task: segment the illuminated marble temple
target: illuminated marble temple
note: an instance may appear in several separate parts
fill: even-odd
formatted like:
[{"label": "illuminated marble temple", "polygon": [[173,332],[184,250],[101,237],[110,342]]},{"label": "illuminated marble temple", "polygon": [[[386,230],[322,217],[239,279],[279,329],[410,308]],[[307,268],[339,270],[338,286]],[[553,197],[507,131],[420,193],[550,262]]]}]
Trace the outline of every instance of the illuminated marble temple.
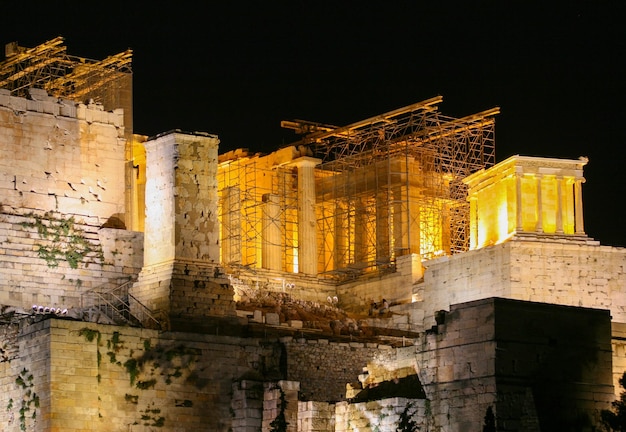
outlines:
[{"label": "illuminated marble temple", "polygon": [[[411,418],[422,431],[477,431],[492,414],[498,431],[591,430],[619,392],[618,380],[626,370],[626,249],[603,245],[585,234],[582,197],[586,160],[517,156],[496,163],[494,130],[497,108],[455,119],[439,112],[439,96],[341,127],[299,120],[282,122],[298,134],[293,143],[262,154],[243,148],[219,154],[220,138],[212,133],[172,130],[150,137],[134,133],[132,118],[132,75],[130,50],[99,61],[69,56],[60,37],[31,48],[8,43],[0,70],[0,356],[0,426],[1,430],[88,431],[396,431],[401,418]],[[383,298],[389,310],[378,309]]]}]

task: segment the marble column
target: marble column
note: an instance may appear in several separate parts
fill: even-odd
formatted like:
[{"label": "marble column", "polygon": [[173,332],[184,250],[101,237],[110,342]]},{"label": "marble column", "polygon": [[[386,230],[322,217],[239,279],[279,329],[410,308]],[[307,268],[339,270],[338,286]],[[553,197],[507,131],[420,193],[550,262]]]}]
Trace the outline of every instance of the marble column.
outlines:
[{"label": "marble column", "polygon": [[543,217],[542,196],[543,192],[542,187],[542,183],[543,175],[537,173],[536,183],[537,193],[536,197],[537,201],[536,208],[537,216],[537,220],[535,230],[535,232],[539,233],[543,233]]},{"label": "marble column", "polygon": [[315,168],[321,161],[315,158],[305,156],[294,160],[293,163],[297,168],[298,174],[298,272],[311,275],[316,275],[318,271],[317,248],[317,224],[316,211],[315,174]]},{"label": "marble column", "polygon": [[584,179],[577,178],[574,183],[574,190],[575,212],[575,234],[584,234],[583,212],[582,193],[582,184],[584,181]]},{"label": "marble column", "polygon": [[280,219],[280,204],[278,195],[268,193],[263,195],[262,199],[263,203],[262,228],[262,267],[271,270],[282,270],[281,238]]}]

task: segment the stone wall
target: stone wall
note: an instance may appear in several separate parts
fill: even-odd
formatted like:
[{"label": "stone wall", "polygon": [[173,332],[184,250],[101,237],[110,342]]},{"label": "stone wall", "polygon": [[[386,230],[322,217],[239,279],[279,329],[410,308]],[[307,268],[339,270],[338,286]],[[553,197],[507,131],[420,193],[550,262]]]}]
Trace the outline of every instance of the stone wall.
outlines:
[{"label": "stone wall", "polygon": [[[17,323],[2,325],[0,331],[3,337],[3,354],[0,360],[0,425],[0,429],[8,432],[30,430],[50,430],[52,413],[53,387],[51,380],[51,371],[50,332],[42,322],[34,322],[30,319]],[[74,403],[66,398],[54,402],[65,407]],[[81,419],[76,419],[76,424],[86,430],[89,426]]]},{"label": "stone wall", "polygon": [[[423,269],[419,254],[411,254],[397,257],[395,271],[383,276],[377,275],[370,278],[364,277],[356,281],[342,284],[337,287],[337,293],[341,307],[347,310],[364,313],[368,312],[372,301],[379,302],[384,298],[391,304],[402,304],[411,302],[414,285],[423,277]],[[417,322],[411,322],[412,327],[421,328],[422,324],[421,320]]]},{"label": "stone wall", "polygon": [[486,409],[496,402],[495,360],[496,352],[494,317],[489,307],[478,307],[474,304],[460,306],[455,305],[445,319],[445,323],[440,324],[434,332],[426,333],[417,346],[417,360],[420,380],[431,403],[431,422],[446,431],[457,431],[470,430],[481,423]]},{"label": "stone wall", "polygon": [[612,325],[612,331],[613,373],[613,382],[616,398],[618,398],[622,391],[626,391],[619,383],[619,379],[623,376],[626,371],[626,324],[613,322]]},{"label": "stone wall", "polygon": [[433,331],[427,333],[418,347],[417,357],[420,380],[431,403],[433,424],[448,431],[465,431],[482,422],[488,409],[492,409],[498,420],[498,425],[506,430],[538,431],[543,430],[572,430],[598,421],[600,409],[607,409],[613,396],[610,333],[610,317],[607,311],[492,298],[453,306]]},{"label": "stone wall", "polygon": [[43,90],[31,89],[31,99],[10,96],[8,90],[0,89],[0,188],[1,204],[18,208],[47,211],[59,211],[67,214],[82,215],[98,218],[100,226],[112,217],[124,221],[125,204],[124,140],[123,111],[105,112],[101,105],[92,103],[85,105],[50,97]]},{"label": "stone wall", "polygon": [[[611,318],[608,311],[602,310],[495,299],[494,306],[497,345],[495,363],[497,377],[498,399],[497,411],[499,423],[510,429],[528,430],[528,424],[521,420],[531,421],[543,430],[583,430],[598,421],[600,409],[607,409],[614,396],[611,343]],[[532,401],[536,408],[536,420],[522,415]]]},{"label": "stone wall", "polygon": [[[89,430],[167,430],[248,431],[266,428],[282,412],[292,431],[394,430],[401,412],[407,407],[423,430],[465,431],[481,424],[490,408],[503,428],[529,431],[554,430],[555,422],[572,425],[596,421],[600,409],[607,408],[613,397],[613,387],[610,318],[606,311],[492,298],[453,306],[434,329],[403,347],[353,342],[339,343],[326,340],[244,338],[192,333],[170,332],[96,324],[32,315],[16,323],[0,325],[3,342],[0,353],[0,407],[0,429],[9,431],[57,428],[70,431]],[[407,389],[388,385],[415,376],[416,372],[427,397],[405,396],[395,392]],[[288,404],[281,408],[281,389]]]},{"label": "stone wall", "polygon": [[113,287],[136,277],[143,260],[142,234],[112,228],[123,228],[125,216],[125,142],[122,110],[104,111],[102,105],[91,102],[85,105],[48,96],[44,90],[31,89],[29,99],[10,96],[8,90],[0,91],[0,303],[29,309],[34,304],[52,307],[71,308],[80,305],[80,294],[95,287]]},{"label": "stone wall", "polygon": [[[398,430],[398,426],[400,422],[402,413],[406,411],[406,418],[411,419],[420,430],[428,430],[428,421],[427,411],[428,402],[422,399],[421,400],[401,398],[389,398],[367,402],[350,404],[346,402],[341,402],[336,405],[335,416],[335,432],[346,432],[357,431],[364,432],[387,431],[393,431]],[[305,431],[315,431],[315,429],[302,429]]]},{"label": "stone wall", "polygon": [[[7,432],[20,430],[20,424],[24,424],[27,430],[62,430],[66,431],[103,430],[130,430],[134,431],[165,430],[226,431],[232,426],[231,397],[233,382],[245,376],[280,377],[279,365],[275,358],[275,347],[271,344],[263,344],[257,339],[245,339],[181,333],[165,333],[135,328],[99,325],[53,318],[15,328],[2,326],[3,334],[12,336],[4,351],[7,355],[0,359],[0,385],[3,391],[0,397],[0,429]],[[20,421],[20,409],[27,407],[24,420]]]},{"label": "stone wall", "polygon": [[346,396],[346,384],[356,382],[364,367],[369,363],[382,363],[391,364],[397,353],[391,346],[375,343],[351,342],[338,343],[330,342],[326,339],[308,340],[288,337],[282,339],[286,349],[287,375],[289,380],[300,382],[301,399],[308,400],[331,402],[344,400]]},{"label": "stone wall", "polygon": [[7,206],[0,206],[0,304],[30,309],[32,305],[65,308],[79,307],[81,294],[93,288],[112,288],[136,277],[142,265],[143,237],[141,233],[100,227],[98,217],[77,216],[50,212],[29,212],[19,211]]},{"label": "stone wall", "polygon": [[466,302],[493,296],[538,302],[606,309],[610,310],[614,321],[626,323],[626,249],[595,244],[563,241],[533,240],[517,240],[453,256],[424,262],[426,269],[424,282],[415,289],[416,294],[422,301],[426,326],[434,324],[434,313],[439,310],[448,310],[451,304]]}]

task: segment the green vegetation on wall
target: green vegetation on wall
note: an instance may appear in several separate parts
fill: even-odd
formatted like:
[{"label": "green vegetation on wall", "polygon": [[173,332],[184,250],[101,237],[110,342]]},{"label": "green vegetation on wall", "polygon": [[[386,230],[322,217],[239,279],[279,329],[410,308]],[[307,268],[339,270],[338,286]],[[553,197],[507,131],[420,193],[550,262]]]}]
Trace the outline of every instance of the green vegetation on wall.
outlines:
[{"label": "green vegetation on wall", "polygon": [[413,403],[410,402],[409,401],[400,415],[399,420],[397,431],[400,432],[415,432],[419,430],[417,423],[413,418],[416,412],[413,408]]},{"label": "green vegetation on wall", "polygon": [[[22,226],[28,228],[36,228],[40,239],[45,241],[45,243],[37,243],[37,252],[39,257],[46,261],[47,265],[52,268],[57,267],[60,261],[66,261],[71,269],[77,269],[80,263],[87,265],[91,262],[103,263],[104,259],[104,255],[101,246],[97,246],[88,241],[85,237],[85,232],[77,226],[73,216],[68,219],[57,218],[53,217],[50,213],[46,213],[44,218],[33,214],[26,215],[33,218],[35,222],[23,222]],[[91,256],[91,260],[87,259]]]},{"label": "green vegetation on wall", "polygon": [[622,391],[619,398],[611,403],[612,410],[601,410],[601,421],[606,430],[620,432],[626,430],[626,372],[625,372],[619,379],[619,383],[622,388]]},{"label": "green vegetation on wall", "polygon": [[[130,388],[140,390],[139,394],[125,394],[124,401],[131,405],[140,405],[141,391],[154,388],[159,383],[169,385],[175,380],[184,378],[186,383],[192,384],[201,389],[206,383],[199,379],[193,371],[193,367],[201,353],[199,349],[185,347],[181,344],[169,347],[158,346],[152,347],[149,339],[144,339],[142,343],[144,350],[141,355],[136,355],[132,349],[126,351],[125,342],[118,331],[114,331],[108,340],[103,341],[100,331],[86,327],[79,330],[78,334],[90,343],[95,341],[97,349],[98,367],[100,369],[101,347],[106,346],[106,353],[110,363],[124,369],[128,375]],[[155,427],[163,427],[166,418],[158,415],[161,411],[152,407],[147,407],[141,414],[141,418],[136,420],[134,424]],[[186,399],[176,399],[173,404],[178,407],[193,407],[193,401]],[[100,383],[100,370],[97,377]]]},{"label": "green vegetation on wall", "polygon": [[[33,383],[34,377],[25,367],[18,375],[15,380],[16,385],[21,389],[23,393],[19,405],[19,412],[20,430],[25,431],[27,430],[27,420],[30,419],[35,420],[37,415],[37,408],[39,408],[39,397],[33,390],[34,385]],[[7,411],[11,411],[16,405],[13,399],[9,399],[7,407]],[[31,410],[32,414],[27,415]]]}]

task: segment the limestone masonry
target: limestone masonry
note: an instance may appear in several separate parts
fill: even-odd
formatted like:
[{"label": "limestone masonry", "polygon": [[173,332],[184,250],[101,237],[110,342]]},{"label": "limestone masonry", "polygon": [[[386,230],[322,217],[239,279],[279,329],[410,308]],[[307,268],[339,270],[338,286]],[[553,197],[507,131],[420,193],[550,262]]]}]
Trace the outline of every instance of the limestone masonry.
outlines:
[{"label": "limestone masonry", "polygon": [[4,431],[336,431],[397,431],[401,424],[412,430],[457,432],[479,430],[492,418],[498,431],[599,431],[601,414],[620,392],[618,380],[626,370],[626,249],[606,246],[584,234],[583,193],[585,158],[562,159],[515,156],[496,164],[494,131],[497,108],[455,119],[439,113],[439,96],[342,127],[299,121],[282,123],[300,134],[293,143],[264,155],[243,148],[220,154],[220,137],[206,132],[166,131],[152,138],[134,133],[132,121],[132,76],[129,51],[98,61],[67,56],[60,37],[32,49],[9,44],[0,71],[0,429]]}]

